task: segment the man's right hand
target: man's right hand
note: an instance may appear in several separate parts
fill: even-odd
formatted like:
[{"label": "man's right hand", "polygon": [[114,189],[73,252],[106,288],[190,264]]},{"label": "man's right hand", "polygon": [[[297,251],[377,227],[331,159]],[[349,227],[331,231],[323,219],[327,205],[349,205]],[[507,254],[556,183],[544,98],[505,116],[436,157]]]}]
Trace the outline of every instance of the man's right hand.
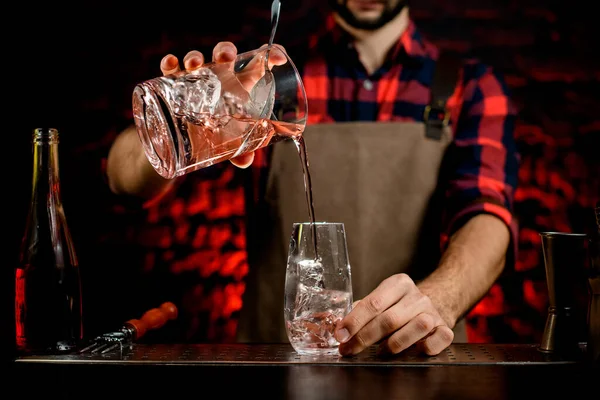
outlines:
[{"label": "man's right hand", "polygon": [[[224,41],[219,43],[213,48],[212,61],[216,63],[230,63],[235,60],[237,53],[237,48],[232,42]],[[199,69],[204,65],[205,61],[204,55],[200,51],[192,50],[186,54],[183,60],[183,68],[189,72]],[[257,64],[257,68],[252,68],[246,67],[243,73],[238,74],[238,78],[249,91],[254,84],[262,75],[264,71],[261,65]],[[167,54],[161,61],[160,67],[163,75],[167,75],[175,73],[181,70],[179,60],[173,54]],[[254,152],[241,155],[230,160],[235,166],[242,168],[246,168],[251,165],[254,159]],[[269,64],[278,65],[286,62],[285,54],[273,48],[269,56]]]},{"label": "man's right hand", "polygon": [[[237,57],[237,47],[231,42],[220,42],[214,47],[212,57],[214,62],[218,63],[231,62]],[[183,60],[183,68],[189,72],[199,69],[204,63],[204,56],[200,51],[192,50],[186,54]],[[180,71],[181,67],[176,56],[168,53],[161,61],[160,68],[163,75],[168,75]],[[230,160],[235,166],[242,168],[247,168],[253,161],[254,157],[254,153],[248,153]]]}]

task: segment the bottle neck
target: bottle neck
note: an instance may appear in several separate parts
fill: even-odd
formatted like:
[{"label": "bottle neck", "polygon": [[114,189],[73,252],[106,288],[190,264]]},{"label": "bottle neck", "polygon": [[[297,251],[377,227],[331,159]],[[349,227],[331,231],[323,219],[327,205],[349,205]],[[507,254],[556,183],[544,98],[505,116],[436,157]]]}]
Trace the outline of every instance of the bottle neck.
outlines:
[{"label": "bottle neck", "polygon": [[32,202],[44,204],[46,199],[49,203],[60,204],[60,188],[59,165],[59,154],[58,150],[59,138],[58,131],[54,129],[36,129],[33,134],[33,170],[32,193]]}]

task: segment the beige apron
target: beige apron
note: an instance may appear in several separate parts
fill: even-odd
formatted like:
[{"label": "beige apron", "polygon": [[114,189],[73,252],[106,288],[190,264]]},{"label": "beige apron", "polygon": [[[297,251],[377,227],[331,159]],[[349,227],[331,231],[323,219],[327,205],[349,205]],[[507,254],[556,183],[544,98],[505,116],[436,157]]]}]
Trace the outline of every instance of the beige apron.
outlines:
[{"label": "beige apron", "polygon": [[[388,276],[403,272],[407,273],[416,281],[422,279],[436,267],[439,257],[440,202],[443,198],[438,180],[443,159],[451,139],[450,127],[446,126],[440,130],[441,136],[433,139],[426,135],[426,125],[421,122],[348,122],[309,125],[304,134],[312,181],[315,215],[316,221],[341,222],[345,225],[355,301],[363,298]],[[288,342],[283,317],[284,287],[288,243],[294,222],[305,222],[309,220],[301,163],[294,143],[290,140],[274,144],[266,191],[265,207],[253,211],[248,245],[250,269],[238,329],[238,341],[243,342]],[[464,321],[455,326],[455,342],[467,342]]]}]

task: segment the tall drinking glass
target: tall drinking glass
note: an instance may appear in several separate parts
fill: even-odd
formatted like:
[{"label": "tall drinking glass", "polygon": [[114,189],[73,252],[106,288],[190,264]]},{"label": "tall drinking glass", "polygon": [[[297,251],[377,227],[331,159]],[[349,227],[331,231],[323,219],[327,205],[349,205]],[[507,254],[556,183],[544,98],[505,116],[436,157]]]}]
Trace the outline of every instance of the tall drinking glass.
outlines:
[{"label": "tall drinking glass", "polygon": [[297,137],[304,131],[307,114],[306,96],[302,80],[293,62],[281,46],[273,45],[238,54],[236,59],[228,63],[209,63],[197,70],[190,72],[183,70],[171,75],[158,77],[139,83],[134,89],[132,99],[134,121],[146,155],[152,166],[161,176],[170,179],[258,149],[283,139]]},{"label": "tall drinking glass", "polygon": [[[339,355],[339,343],[334,337],[335,326],[351,309],[353,300],[350,262],[349,264],[344,223],[336,223],[318,222],[313,224],[309,223],[295,223],[290,240],[285,281],[284,317],[289,341],[297,353],[303,355]],[[316,232],[316,242],[312,237]]]}]

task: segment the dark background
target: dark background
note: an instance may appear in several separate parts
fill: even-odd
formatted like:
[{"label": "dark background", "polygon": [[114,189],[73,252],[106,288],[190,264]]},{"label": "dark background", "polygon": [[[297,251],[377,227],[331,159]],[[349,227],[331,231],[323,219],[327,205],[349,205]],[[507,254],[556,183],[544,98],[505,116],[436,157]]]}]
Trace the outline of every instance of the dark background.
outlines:
[{"label": "dark background", "polygon": [[[167,52],[182,57],[191,49],[200,49],[210,58],[212,46],[220,40],[232,40],[243,51],[266,42],[269,31],[270,0],[239,2],[211,2],[211,16],[204,4],[92,1],[72,6],[18,4],[13,12],[4,14],[3,35],[3,191],[5,246],[0,293],[1,343],[11,343],[10,318],[12,311],[12,277],[27,211],[31,180],[31,131],[38,126],[55,127],[61,131],[61,173],[65,211],[78,248],[82,273],[94,257],[94,238],[110,227],[110,221],[97,210],[102,181],[98,180],[98,147],[108,131],[116,131],[128,121],[132,87],[140,81],[160,74],[159,61]],[[538,232],[547,230],[589,232],[593,229],[592,204],[600,195],[600,71],[597,16],[582,1],[532,0],[459,0],[451,2],[436,0],[413,0],[411,14],[424,34],[440,46],[463,53],[471,53],[491,64],[504,74],[520,112],[516,134],[522,161],[514,207],[520,222],[520,253],[516,272],[491,291],[489,296],[473,310],[469,320],[473,326],[485,324],[501,333],[495,338],[478,336],[473,340],[538,341],[546,313],[545,279]],[[324,1],[283,1],[277,41],[286,47],[290,55],[319,24]]]}]

